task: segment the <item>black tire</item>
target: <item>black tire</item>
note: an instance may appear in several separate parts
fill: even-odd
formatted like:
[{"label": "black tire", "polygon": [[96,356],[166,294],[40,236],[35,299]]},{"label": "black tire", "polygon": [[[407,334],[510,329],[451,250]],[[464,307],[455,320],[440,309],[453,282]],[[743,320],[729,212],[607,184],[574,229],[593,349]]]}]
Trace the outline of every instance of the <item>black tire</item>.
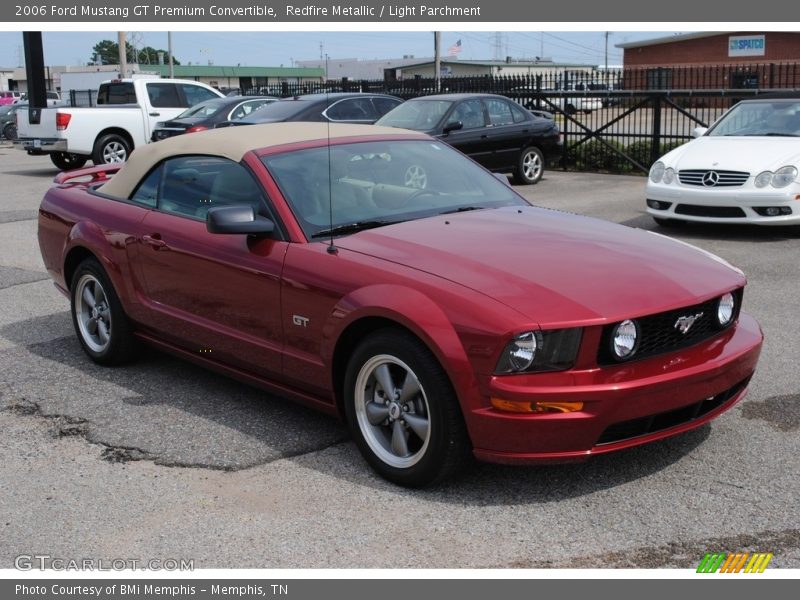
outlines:
[{"label": "black tire", "polygon": [[17,129],[15,123],[9,123],[4,126],[2,131],[2,135],[5,139],[13,141],[17,139]]},{"label": "black tire", "polygon": [[661,227],[668,228],[674,228],[681,227],[686,225],[686,221],[678,219],[673,219],[661,217],[653,217],[655,223]]},{"label": "black tire", "polygon": [[[471,446],[460,406],[448,377],[430,350],[416,338],[401,330],[384,329],[376,332],[361,342],[352,355],[347,366],[344,395],[346,419],[352,435],[362,455],[376,472],[389,481],[408,487],[422,487],[436,484],[451,478],[472,462]],[[388,400],[379,379],[387,380],[385,374],[389,377],[387,385],[393,386],[392,400]],[[403,389],[410,394],[404,398]],[[409,372],[414,379],[409,381]]]},{"label": "black tire", "polygon": [[538,148],[531,146],[526,148],[520,153],[517,166],[514,172],[514,177],[515,183],[526,185],[536,184],[542,179],[544,171],[544,155]]},{"label": "black tire", "polygon": [[54,152],[50,154],[50,158],[53,164],[58,168],[62,170],[71,170],[80,168],[84,166],[88,159],[87,156],[63,152]]},{"label": "black tire", "polygon": [[92,256],[86,259],[78,265],[73,275],[70,287],[71,309],[73,324],[80,343],[85,352],[94,362],[104,365],[116,365],[128,362],[134,358],[138,349],[138,345],[133,335],[133,327],[124,311],[113,286],[101,264]]},{"label": "black tire", "polygon": [[91,158],[95,165],[100,165],[126,162],[131,152],[131,147],[129,142],[123,137],[117,134],[108,134],[99,137],[95,143]]}]

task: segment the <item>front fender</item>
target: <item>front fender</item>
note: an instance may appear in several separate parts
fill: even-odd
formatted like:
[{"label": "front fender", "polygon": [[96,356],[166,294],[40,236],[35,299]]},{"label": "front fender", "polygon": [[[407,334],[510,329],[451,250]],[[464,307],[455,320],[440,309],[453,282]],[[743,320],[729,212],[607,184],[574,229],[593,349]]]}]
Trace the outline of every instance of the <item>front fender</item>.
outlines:
[{"label": "front fender", "polygon": [[323,330],[322,356],[327,365],[334,366],[334,356],[348,330],[366,319],[377,318],[396,323],[413,333],[431,350],[447,374],[466,414],[470,407],[479,405],[479,390],[475,374],[462,343],[451,321],[439,305],[430,297],[419,291],[402,285],[390,284],[376,284],[357,289],[343,297],[335,306]]}]

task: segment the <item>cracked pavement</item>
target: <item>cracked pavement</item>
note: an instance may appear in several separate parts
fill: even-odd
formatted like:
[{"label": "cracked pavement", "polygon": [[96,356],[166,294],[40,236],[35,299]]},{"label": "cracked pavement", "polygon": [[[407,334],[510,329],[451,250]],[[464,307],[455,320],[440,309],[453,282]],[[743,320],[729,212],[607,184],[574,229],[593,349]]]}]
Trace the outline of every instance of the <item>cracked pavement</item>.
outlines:
[{"label": "cracked pavement", "polygon": [[[800,291],[795,265],[800,264],[799,230],[692,227],[669,233],[717,253],[745,270],[751,282],[745,294],[746,309],[758,318],[768,338],[747,399],[712,424],[676,438],[578,465],[523,468],[478,465],[458,481],[431,490],[409,491],[389,484],[372,475],[338,421],[161,353],[149,350],[133,365],[110,370],[93,364],[83,354],[73,334],[67,300],[56,291],[45,274],[36,244],[36,207],[56,172],[46,157],[29,157],[2,144],[0,154],[0,294],[0,458],[0,568],[12,567],[16,555],[42,553],[67,558],[185,558],[202,568],[381,568],[694,567],[706,552],[775,552],[771,568],[800,567],[800,468],[798,464],[800,413],[795,352],[800,324],[789,315]],[[641,211],[644,179],[548,172],[540,185],[518,189],[536,203],[659,231]]]}]

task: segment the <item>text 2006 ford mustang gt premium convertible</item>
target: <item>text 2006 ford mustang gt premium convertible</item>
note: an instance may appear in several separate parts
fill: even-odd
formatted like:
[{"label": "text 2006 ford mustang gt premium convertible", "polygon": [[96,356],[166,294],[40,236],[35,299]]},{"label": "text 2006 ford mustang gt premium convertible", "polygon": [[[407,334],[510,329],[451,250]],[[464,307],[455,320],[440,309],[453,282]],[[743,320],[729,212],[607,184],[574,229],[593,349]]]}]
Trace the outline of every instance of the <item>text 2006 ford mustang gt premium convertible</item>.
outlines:
[{"label": "text 2006 ford mustang gt premium convertible", "polygon": [[[171,139],[138,149],[127,164],[62,173],[40,204],[39,239],[46,268],[70,300],[76,333],[86,353],[99,364],[116,364],[132,358],[140,340],[345,419],[363,456],[380,475],[409,487],[431,484],[454,474],[472,456],[499,463],[569,462],[660,439],[707,423],[741,399],[756,366],[763,338],[757,323],[741,309],[745,279],[740,271],[709,253],[649,232],[530,206],[506,184],[445,144],[422,134],[383,127],[289,123],[225,129]],[[427,174],[424,184],[409,176],[422,167]]]}]

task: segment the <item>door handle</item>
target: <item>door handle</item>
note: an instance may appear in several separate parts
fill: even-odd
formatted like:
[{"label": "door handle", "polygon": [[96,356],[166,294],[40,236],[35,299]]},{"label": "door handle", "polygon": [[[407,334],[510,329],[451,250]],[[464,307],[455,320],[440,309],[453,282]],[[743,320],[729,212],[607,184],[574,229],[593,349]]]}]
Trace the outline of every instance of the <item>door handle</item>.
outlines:
[{"label": "door handle", "polygon": [[167,248],[167,243],[161,239],[160,234],[156,233],[151,236],[149,235],[143,235],[142,240],[145,244],[149,245],[156,250]]},{"label": "door handle", "polygon": [[160,112],[150,112],[149,115],[150,116],[156,117],[160,116]]}]

